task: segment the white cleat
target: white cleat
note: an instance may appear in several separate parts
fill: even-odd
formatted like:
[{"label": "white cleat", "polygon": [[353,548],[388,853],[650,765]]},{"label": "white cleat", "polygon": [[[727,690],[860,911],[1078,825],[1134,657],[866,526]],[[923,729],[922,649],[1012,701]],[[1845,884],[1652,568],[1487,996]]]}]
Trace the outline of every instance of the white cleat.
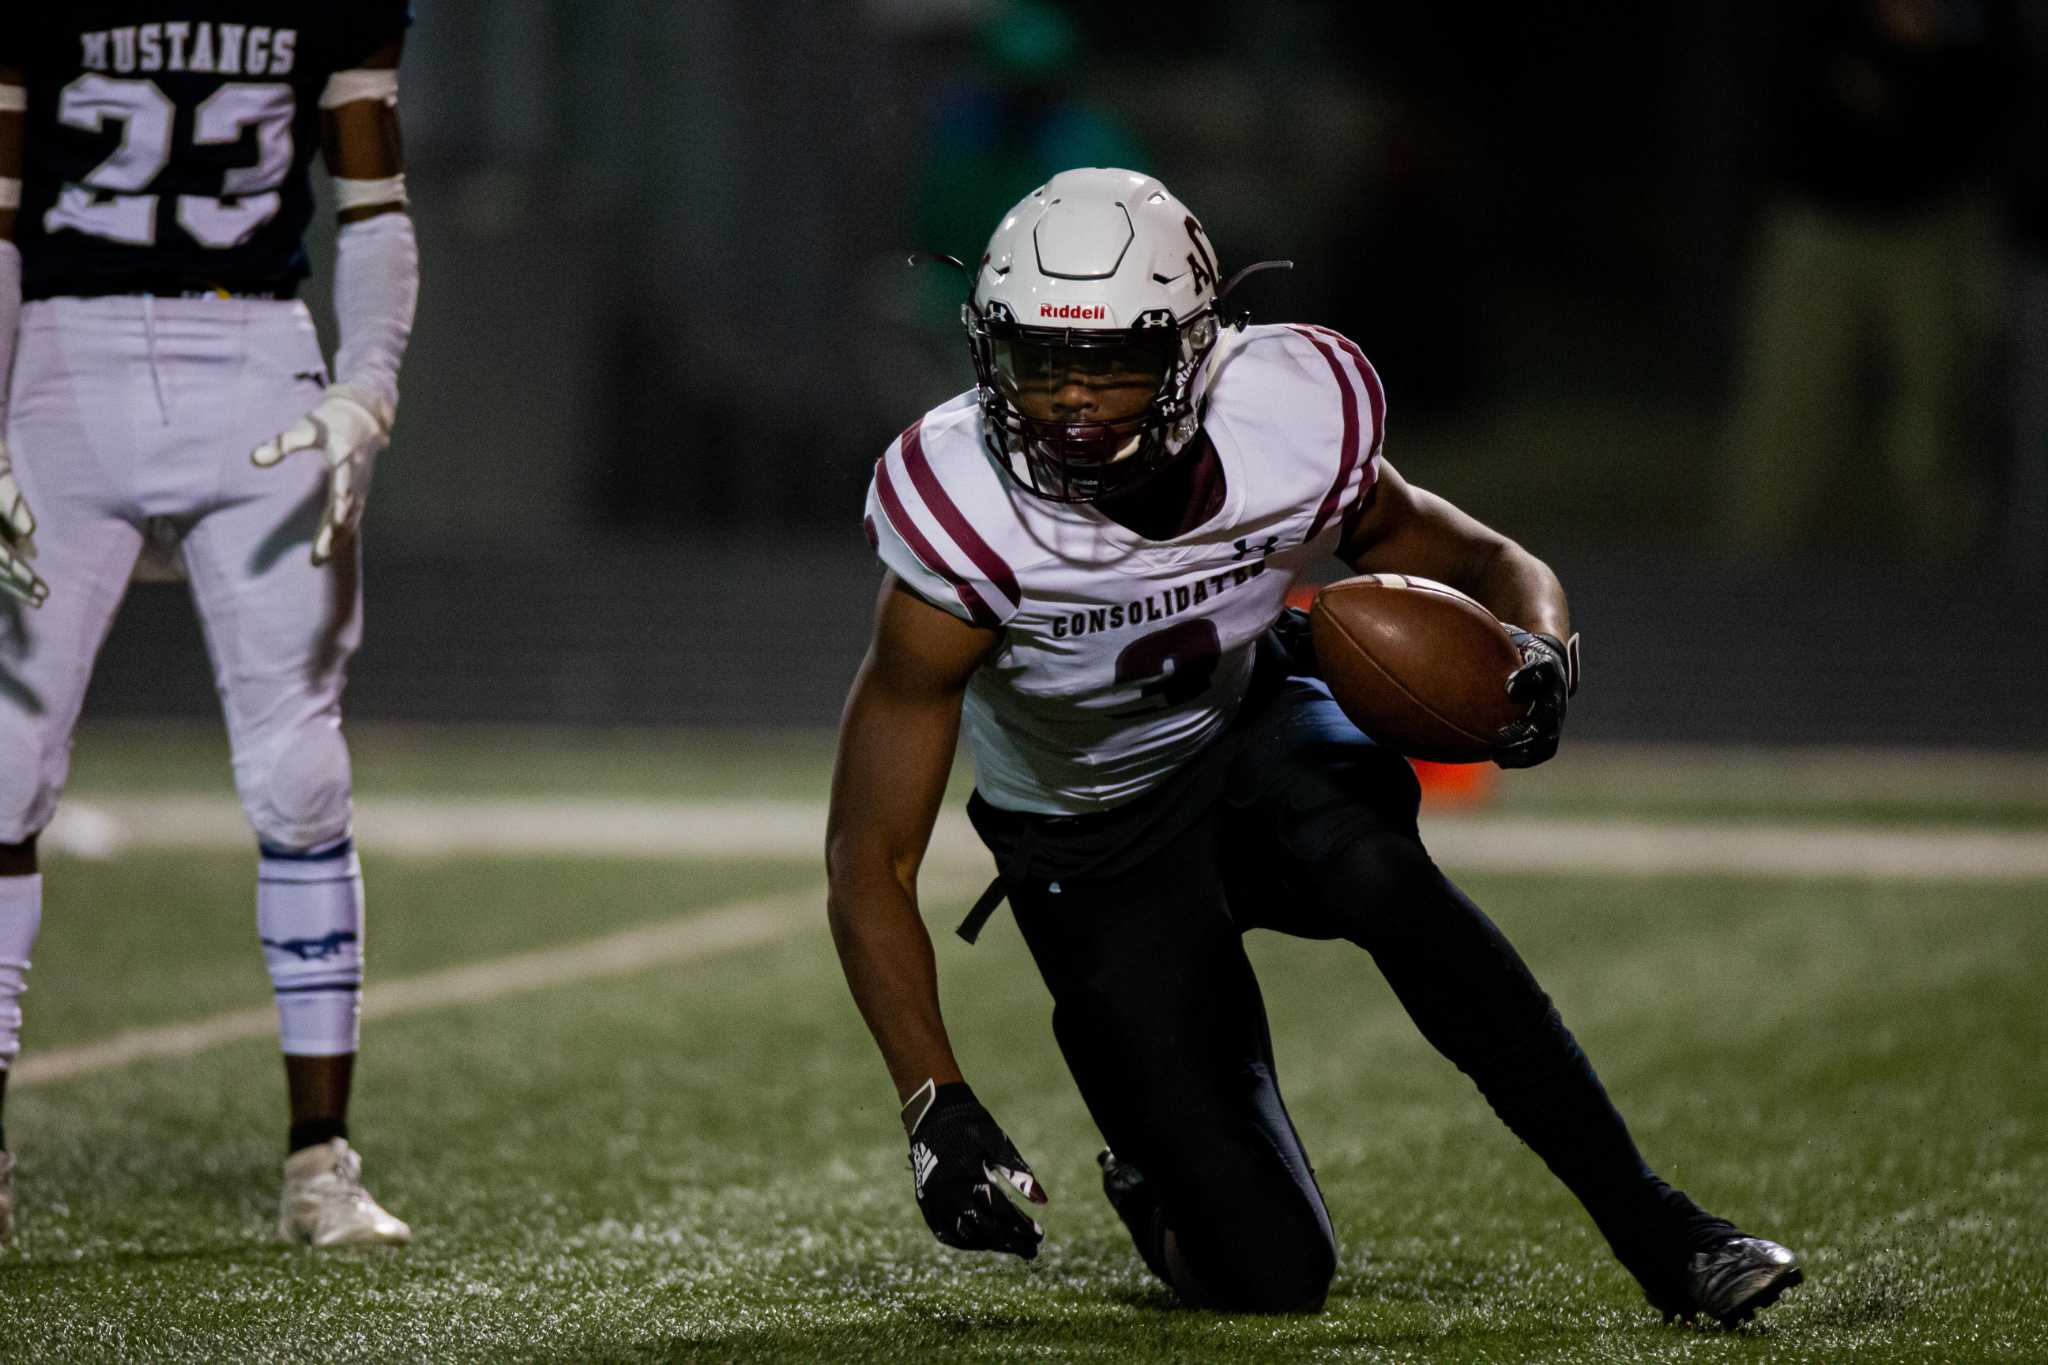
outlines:
[{"label": "white cleat", "polygon": [[0,1150],[0,1251],[12,1243],[14,1228],[14,1186],[13,1175],[15,1162],[12,1152]]},{"label": "white cleat", "polygon": [[278,1227],[280,1238],[318,1248],[370,1245],[404,1245],[411,1240],[409,1225],[385,1211],[360,1183],[361,1157],[344,1139],[336,1138],[289,1155],[284,1164],[284,1183]]}]

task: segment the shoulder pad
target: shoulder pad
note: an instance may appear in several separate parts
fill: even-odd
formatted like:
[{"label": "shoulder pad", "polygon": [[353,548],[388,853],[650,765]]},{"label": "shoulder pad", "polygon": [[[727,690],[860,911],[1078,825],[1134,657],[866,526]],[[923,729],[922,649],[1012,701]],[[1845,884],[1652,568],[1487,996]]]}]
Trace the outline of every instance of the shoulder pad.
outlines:
[{"label": "shoulder pad", "polygon": [[980,626],[998,628],[1016,614],[1023,598],[1014,566],[990,541],[1003,538],[996,528],[1015,519],[1000,475],[980,449],[977,409],[949,404],[922,417],[893,442],[875,467],[869,494],[869,527],[879,557],[923,597]]}]

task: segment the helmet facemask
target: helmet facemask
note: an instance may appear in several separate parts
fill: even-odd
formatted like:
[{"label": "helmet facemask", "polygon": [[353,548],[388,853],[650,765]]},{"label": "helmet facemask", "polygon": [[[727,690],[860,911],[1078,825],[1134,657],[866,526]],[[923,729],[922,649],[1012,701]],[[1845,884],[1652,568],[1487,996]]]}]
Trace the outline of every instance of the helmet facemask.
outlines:
[{"label": "helmet facemask", "polygon": [[1017,323],[1006,305],[996,300],[979,309],[972,300],[962,310],[977,374],[984,440],[989,450],[1022,487],[1051,501],[1086,504],[1135,490],[1166,468],[1195,435],[1199,421],[1194,395],[1195,381],[1217,340],[1217,322],[1209,308],[1182,320],[1164,308],[1142,315],[1133,327],[1105,329],[1023,327]]}]

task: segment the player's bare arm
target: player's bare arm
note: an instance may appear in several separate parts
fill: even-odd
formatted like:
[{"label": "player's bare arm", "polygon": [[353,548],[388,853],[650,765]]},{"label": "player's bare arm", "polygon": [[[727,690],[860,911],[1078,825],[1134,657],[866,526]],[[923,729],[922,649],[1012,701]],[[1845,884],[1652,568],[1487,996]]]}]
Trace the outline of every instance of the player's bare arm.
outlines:
[{"label": "player's bare arm", "polygon": [[30,566],[35,520],[15,479],[5,437],[9,386],[21,304],[21,259],[15,243],[24,161],[25,74],[19,67],[0,67],[0,594],[38,607],[48,596],[48,585]]},{"label": "player's bare arm", "polygon": [[419,279],[417,246],[407,208],[397,96],[402,41],[393,41],[350,70],[334,73],[322,97],[322,155],[333,178],[339,223],[335,283],[336,310],[341,332],[333,379],[322,401],[304,419],[252,451],[253,462],[266,468],[299,451],[319,451],[329,465],[329,495],[311,551],[314,563],[323,564],[352,541],[365,507],[374,460],[388,445],[398,397],[398,372],[412,324]]},{"label": "player's bare arm", "polygon": [[1556,753],[1568,701],[1578,683],[1577,637],[1572,634],[1564,587],[1549,566],[1508,537],[1478,521],[1447,500],[1408,482],[1385,462],[1339,555],[1359,573],[1396,572],[1434,579],[1466,593],[1511,627],[1523,664],[1502,680],[1511,699],[1529,705],[1524,721],[1502,732],[1494,761],[1505,767],[1533,767]]},{"label": "player's bare arm", "polygon": [[1364,509],[1338,554],[1359,573],[1396,572],[1434,579],[1467,593],[1503,620],[1562,639],[1570,638],[1569,612],[1563,586],[1549,567],[1513,540],[1487,526],[1442,497],[1409,483],[1392,465],[1383,462]]},{"label": "player's bare arm", "polygon": [[998,1180],[1041,1205],[1048,1200],[1032,1171],[962,1078],[941,1018],[933,946],[919,911],[915,884],[951,769],[967,682],[998,643],[998,632],[964,622],[918,598],[889,573],[881,590],[871,647],[857,675],[842,722],[827,831],[830,924],[850,988],[894,1081],[911,1147],[914,1188],[920,1211],[941,1243],[961,1249],[1003,1251],[1031,1259],[1044,1232],[995,1188]]},{"label": "player's bare arm", "polygon": [[939,1085],[962,1079],[940,1018],[932,944],[917,907],[916,880],[952,766],[965,685],[996,644],[997,634],[962,621],[916,597],[888,574],[878,601],[873,639],[850,694],[842,721],[827,833],[830,923],[850,987],[890,1071],[900,1101],[907,1100],[929,1080]]},{"label": "player's bare arm", "polygon": [[0,89],[9,93],[0,94],[0,180],[13,181],[12,187],[0,191],[0,240],[14,241],[20,189],[19,184],[23,171],[23,136],[25,93],[25,73],[18,67],[0,66]]},{"label": "player's bare arm", "polygon": [[[404,174],[401,131],[395,94],[385,94],[381,86],[336,90],[337,103],[322,106],[322,155],[331,177],[340,182],[384,182]],[[343,203],[338,207],[338,222],[347,224],[405,210],[402,189],[376,201]],[[392,42],[362,62],[359,72],[397,72],[402,56],[402,42]]]}]

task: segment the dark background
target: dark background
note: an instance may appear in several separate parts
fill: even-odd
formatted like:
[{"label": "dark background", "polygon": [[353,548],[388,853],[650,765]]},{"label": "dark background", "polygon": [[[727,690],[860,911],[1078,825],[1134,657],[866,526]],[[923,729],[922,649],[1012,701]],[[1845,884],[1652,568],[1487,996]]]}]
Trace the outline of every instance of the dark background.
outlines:
[{"label": "dark background", "polygon": [[[1551,560],[1572,591],[1590,676],[1573,732],[1600,738],[2048,746],[2040,679],[2048,654],[2048,269],[2040,185],[2043,4],[1901,3],[1945,27],[1944,61],[1873,66],[1891,125],[1861,142],[1828,123],[1815,91],[1862,89],[1853,33],[1886,6],[1598,0],[1491,7],[1199,3],[1162,7],[949,1],[421,0],[401,93],[425,283],[395,444],[380,464],[367,529],[368,639],[352,673],[351,714],[379,718],[791,726],[830,725],[862,647],[877,570],[858,527],[871,462],[915,415],[970,384],[954,279],[902,265],[910,246],[973,256],[1003,209],[1065,165],[1122,163],[1157,174],[1202,217],[1229,270],[1271,256],[1296,261],[1240,295],[1259,319],[1327,322],[1359,340],[1386,380],[1391,461]],[[1960,205],[1988,227],[1960,254],[1983,295],[1960,350],[1957,436],[1934,457],[1941,487],[1969,491],[1943,518],[1889,482],[1876,447],[1901,375],[1871,319],[1840,307],[1858,362],[1821,508],[1788,541],[1752,544],[1743,510],[1774,498],[1774,468],[1738,454],[1772,214],[1810,202],[1884,234],[1931,203]],[[204,714],[212,705],[200,644],[180,587],[137,587],[105,652],[88,714]]]}]

